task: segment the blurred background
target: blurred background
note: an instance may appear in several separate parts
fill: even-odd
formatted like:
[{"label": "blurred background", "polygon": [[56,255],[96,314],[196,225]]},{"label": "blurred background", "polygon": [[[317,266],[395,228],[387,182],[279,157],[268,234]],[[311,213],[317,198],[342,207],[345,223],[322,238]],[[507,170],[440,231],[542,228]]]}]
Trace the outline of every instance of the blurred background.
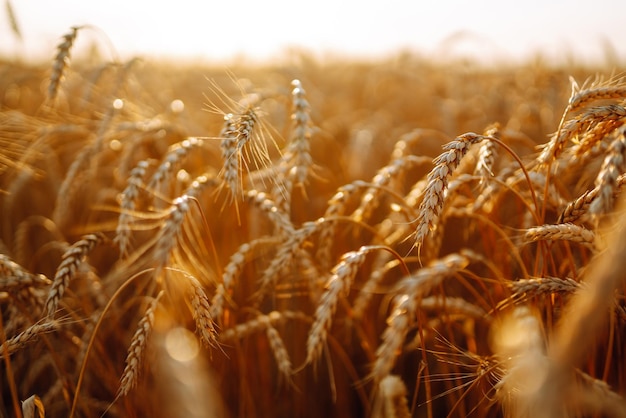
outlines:
[{"label": "blurred background", "polygon": [[[75,48],[90,48],[103,55],[123,59],[135,56],[165,57],[197,61],[220,61],[245,58],[254,61],[287,57],[292,50],[303,50],[320,57],[382,57],[403,51],[422,55],[427,58],[473,57],[488,63],[492,61],[521,61],[539,57],[556,61],[575,61],[580,64],[609,60],[614,64],[626,60],[626,33],[623,29],[623,18],[626,6],[623,0],[565,1],[526,0],[522,2],[508,2],[496,0],[453,1],[408,1],[318,0],[314,2],[278,0],[247,1],[147,0],[120,0],[98,1],[70,0],[2,0],[6,5],[0,14],[0,56],[27,61],[51,60],[60,37],[73,25],[91,25],[97,30],[81,32]],[[18,29],[12,28],[11,10]]]}]

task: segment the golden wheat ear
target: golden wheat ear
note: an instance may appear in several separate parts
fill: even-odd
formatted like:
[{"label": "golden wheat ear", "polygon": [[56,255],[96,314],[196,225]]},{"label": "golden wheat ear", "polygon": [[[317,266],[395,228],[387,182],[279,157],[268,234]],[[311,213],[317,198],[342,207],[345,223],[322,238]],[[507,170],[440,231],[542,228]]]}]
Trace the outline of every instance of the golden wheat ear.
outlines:
[{"label": "golden wheat ear", "polygon": [[56,99],[63,76],[70,63],[70,53],[76,39],[78,32],[82,27],[80,26],[73,26],[71,30],[62,37],[63,41],[57,45],[57,53],[54,59],[48,89],[48,100],[53,101]]}]

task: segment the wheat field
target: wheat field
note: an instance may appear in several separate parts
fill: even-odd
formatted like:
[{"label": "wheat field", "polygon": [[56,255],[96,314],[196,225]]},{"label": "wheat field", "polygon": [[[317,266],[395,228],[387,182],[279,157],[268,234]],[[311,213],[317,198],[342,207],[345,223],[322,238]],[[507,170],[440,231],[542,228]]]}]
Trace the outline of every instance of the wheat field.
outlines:
[{"label": "wheat field", "polygon": [[625,289],[626,219],[620,191],[626,172],[626,83],[612,66],[553,65],[542,59],[492,68],[466,59],[436,62],[408,54],[373,61],[320,60],[296,51],[288,61],[262,65],[201,66],[135,59],[122,63],[75,55],[72,46],[84,27],[73,27],[61,38],[52,63],[38,66],[7,60],[0,63],[0,348],[2,417],[626,417]]}]

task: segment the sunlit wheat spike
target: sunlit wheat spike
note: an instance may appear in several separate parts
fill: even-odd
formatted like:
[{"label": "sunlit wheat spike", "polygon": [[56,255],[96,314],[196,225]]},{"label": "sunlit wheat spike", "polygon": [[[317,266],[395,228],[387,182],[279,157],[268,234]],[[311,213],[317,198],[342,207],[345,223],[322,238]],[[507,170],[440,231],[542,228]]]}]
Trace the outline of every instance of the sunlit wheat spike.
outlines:
[{"label": "sunlit wheat spike", "polygon": [[207,295],[199,281],[193,277],[189,277],[192,289],[191,296],[192,314],[196,323],[197,331],[200,336],[204,346],[217,347],[217,333],[214,321],[211,314],[211,307]]},{"label": "sunlit wheat spike", "polygon": [[316,257],[323,266],[329,268],[333,262],[332,255],[334,236],[336,232],[336,223],[331,219],[344,214],[346,210],[346,204],[361,188],[354,184],[348,184],[340,187],[336,193],[329,200],[323,219],[326,220],[321,227],[319,239],[319,245],[316,253]]},{"label": "sunlit wheat spike", "polygon": [[6,340],[0,346],[0,358],[4,358],[7,355],[11,355],[15,353],[37,339],[40,334],[49,332],[57,328],[58,324],[54,321],[50,321],[32,325],[16,336]]},{"label": "sunlit wheat spike", "polygon": [[347,294],[357,273],[359,268],[365,260],[366,255],[370,248],[368,247],[362,247],[357,251],[352,251],[343,255],[340,262],[333,268],[331,276],[326,284],[326,291],[324,292],[315,312],[315,317],[308,336],[307,343],[307,354],[306,363],[311,363],[315,362],[321,353],[327,337],[327,333],[332,323],[332,318],[336,310],[337,305],[341,296]]},{"label": "sunlit wheat spike", "polygon": [[33,286],[38,287],[47,285],[51,283],[43,274],[34,274],[29,272],[20,265],[4,254],[0,254],[0,291],[16,291],[24,288]]},{"label": "sunlit wheat spike", "polygon": [[312,158],[310,154],[310,143],[312,135],[312,124],[310,114],[311,109],[309,103],[306,98],[306,93],[302,86],[301,81],[296,79],[291,82],[293,87],[292,94],[293,112],[291,118],[293,122],[290,142],[287,150],[289,164],[292,168],[290,173],[294,178],[296,184],[302,184],[306,182],[309,170],[312,164]]},{"label": "sunlit wheat spike", "polygon": [[613,85],[604,85],[592,86],[589,88],[584,88],[578,91],[574,91],[568,102],[568,109],[570,112],[574,112],[596,101],[603,100],[619,100],[626,97],[626,86],[620,83]]},{"label": "sunlit wheat spike", "polygon": [[576,135],[576,143],[573,152],[576,157],[583,157],[596,147],[600,141],[611,137],[610,133],[622,126],[626,121],[626,107],[616,104],[612,104],[604,106],[591,108],[583,113],[583,118],[588,117],[590,114],[593,118],[588,124],[585,131]]},{"label": "sunlit wheat spike", "polygon": [[266,328],[266,335],[275,359],[279,370],[284,377],[289,381],[293,372],[291,360],[283,340],[278,331],[271,324],[270,318],[267,316],[263,316]]},{"label": "sunlit wheat spike", "polygon": [[625,157],[626,155],[626,130],[622,129],[611,143],[608,150],[600,171],[595,182],[595,188],[599,191],[596,197],[591,203],[589,207],[590,214],[595,215],[601,215],[608,212],[613,208],[614,194],[617,188],[619,175],[623,175],[626,167]]},{"label": "sunlit wheat spike", "polygon": [[445,152],[437,157],[433,162],[435,166],[432,171],[428,174],[427,180],[427,184],[422,202],[420,205],[415,234],[415,246],[419,249],[422,245],[428,233],[437,227],[437,222],[444,203],[444,193],[447,187],[449,179],[455,168],[459,165],[460,161],[467,152],[470,146],[490,138],[473,133],[467,133],[458,137],[444,146],[443,148]]},{"label": "sunlit wheat spike", "polygon": [[512,292],[511,296],[501,301],[498,306],[500,310],[504,309],[510,305],[523,303],[532,298],[543,295],[548,295],[556,293],[563,294],[571,294],[579,289],[582,285],[578,282],[570,278],[561,278],[549,276],[543,277],[535,277],[527,279],[523,279],[512,281],[508,285]]},{"label": "sunlit wheat spike", "polygon": [[470,250],[465,250],[461,253],[455,253],[433,261],[426,267],[420,269],[411,275],[404,278],[397,283],[392,301],[391,312],[387,319],[387,326],[382,336],[382,342],[376,352],[376,358],[370,375],[375,381],[379,382],[390,373],[394,366],[397,358],[402,353],[402,348],[409,330],[416,318],[416,314],[420,308],[420,300],[427,295],[436,286],[440,285],[444,279],[453,275],[466,267],[476,256]]},{"label": "sunlit wheat spike", "polygon": [[306,314],[296,311],[273,311],[267,314],[259,314],[252,319],[222,331],[219,335],[220,342],[227,342],[236,339],[242,339],[252,334],[266,330],[268,324],[274,327],[284,323],[285,321],[299,319],[297,320],[307,321],[311,319]]},{"label": "sunlit wheat spike", "polygon": [[[596,187],[587,191],[566,206],[558,218],[557,223],[572,223],[576,222],[588,214],[591,203],[596,199],[600,191],[601,190]],[[626,181],[626,174],[620,174],[616,181],[616,186],[613,197],[614,199]]]},{"label": "sunlit wheat spike", "polygon": [[94,248],[105,240],[105,236],[100,233],[95,234],[89,234],[84,236],[70,247],[62,256],[62,260],[55,273],[48,295],[44,310],[44,315],[49,319],[53,318],[57,310],[60,299],[62,298],[69,283],[74,276],[77,268]]},{"label": "sunlit wheat spike", "polygon": [[150,335],[153,329],[155,316],[154,315],[160,299],[164,292],[160,292],[159,295],[151,300],[143,316],[139,322],[137,329],[133,335],[126,359],[126,364],[120,380],[120,385],[118,391],[118,396],[126,396],[136,384],[140,371],[141,365]]},{"label": "sunlit wheat spike", "polygon": [[233,286],[240,274],[246,261],[248,253],[251,251],[252,247],[249,243],[243,243],[231,257],[228,264],[224,269],[222,277],[222,282],[218,284],[211,302],[211,315],[217,322],[222,317],[225,300],[227,299],[229,291]]},{"label": "sunlit wheat spike", "polygon": [[157,262],[159,266],[165,266],[168,262],[172,248],[176,245],[177,238],[186,215],[190,208],[190,196],[186,195],[182,195],[174,200],[168,211],[167,217],[161,228],[160,234],[153,253],[153,259]]},{"label": "sunlit wheat spike", "polygon": [[484,309],[473,303],[461,297],[455,297],[438,295],[423,298],[420,302],[420,309],[432,311],[437,311],[449,314],[456,314],[465,316],[469,318],[473,318],[477,319],[482,318],[489,320]]},{"label": "sunlit wheat spike", "polygon": [[380,403],[380,407],[373,416],[375,418],[410,418],[411,414],[409,409],[407,397],[407,390],[405,384],[399,376],[395,375],[389,375],[382,379],[383,380],[379,383],[377,403],[378,401]]},{"label": "sunlit wheat spike", "polygon": [[222,175],[227,186],[231,192],[231,196],[235,199],[239,198],[241,180],[240,177],[240,160],[236,127],[233,114],[228,114],[224,116],[224,125],[220,134],[221,142],[222,157],[224,165]]},{"label": "sunlit wheat spike", "polygon": [[603,117],[610,117],[610,113],[617,115],[622,112],[620,109],[605,106],[593,107],[586,110],[581,114],[567,121],[567,116],[582,109],[592,103],[599,100],[615,100],[626,97],[626,86],[622,84],[599,86],[581,89],[572,81],[572,92],[567,106],[563,114],[561,123],[557,131],[543,149],[537,160],[540,166],[546,164],[558,157],[565,146],[566,142],[575,136],[576,134],[592,128],[599,123],[603,123]]},{"label": "sunlit wheat spike", "polygon": [[271,200],[267,194],[256,190],[251,190],[246,193],[248,198],[252,201],[255,206],[262,210],[266,214],[276,227],[279,233],[286,234],[293,233],[294,229],[292,222],[290,220],[288,215],[282,212],[275,202]]},{"label": "sunlit wheat spike", "polygon": [[63,40],[57,47],[57,54],[53,62],[52,71],[48,88],[48,99],[53,101],[56,97],[59,89],[60,83],[63,77],[65,71],[69,64],[70,57],[70,53],[78,32],[81,27],[75,27],[77,26],[71,28],[70,32],[63,36]]},{"label": "sunlit wheat spike", "polygon": [[131,228],[134,217],[132,213],[135,210],[136,200],[143,185],[143,179],[145,178],[146,172],[149,166],[149,162],[144,160],[139,162],[136,167],[132,169],[126,187],[122,193],[120,207],[120,213],[116,230],[116,236],[114,240],[119,246],[121,255],[127,255],[128,253],[132,228]]},{"label": "sunlit wheat spike", "polygon": [[178,234],[180,233],[183,223],[192,203],[192,200],[198,196],[204,188],[215,184],[215,179],[204,175],[197,177],[183,194],[174,200],[168,211],[166,218],[160,230],[158,238],[153,253],[153,259],[157,264],[157,268],[161,268],[167,264],[169,259],[171,250],[176,246]]},{"label": "sunlit wheat spike", "polygon": [[548,240],[562,240],[579,243],[595,251],[595,233],[592,231],[581,226],[573,224],[547,224],[527,229],[524,238],[524,242],[532,242]]},{"label": "sunlit wheat spike", "polygon": [[[484,179],[488,179],[494,176],[494,167],[497,156],[497,144],[492,141],[484,141],[480,146],[478,154],[478,159],[475,170],[475,174],[479,175]],[[494,127],[486,132],[487,136],[499,137],[498,128]]]},{"label": "sunlit wheat spike", "polygon": [[183,159],[191,152],[197,148],[201,148],[204,144],[204,140],[196,137],[189,137],[184,140],[171,146],[170,147],[162,162],[155,171],[147,186],[148,190],[159,191],[160,186],[167,181],[172,174],[178,167]]},{"label": "sunlit wheat spike", "polygon": [[272,283],[276,281],[285,269],[289,268],[297,251],[308,238],[319,229],[320,221],[314,222],[306,222],[298,229],[293,232],[279,247],[275,256],[263,273],[259,281],[257,294],[257,298],[262,296],[271,286]]},{"label": "sunlit wheat spike", "polygon": [[303,186],[307,180],[310,169],[313,164],[310,152],[312,132],[309,103],[306,99],[304,90],[299,80],[292,80],[292,103],[292,125],[289,143],[285,152],[276,165],[276,177],[280,180],[274,182],[272,192],[276,204],[284,213],[291,213],[291,196],[295,185]]},{"label": "sunlit wheat spike", "polygon": [[384,188],[389,186],[395,180],[399,180],[403,173],[413,165],[419,164],[429,160],[428,158],[422,158],[408,155],[401,158],[395,159],[388,165],[378,170],[371,183],[373,187],[369,187],[361,199],[360,205],[354,212],[352,216],[358,221],[368,220],[372,212],[378,204],[380,195],[383,193]]}]

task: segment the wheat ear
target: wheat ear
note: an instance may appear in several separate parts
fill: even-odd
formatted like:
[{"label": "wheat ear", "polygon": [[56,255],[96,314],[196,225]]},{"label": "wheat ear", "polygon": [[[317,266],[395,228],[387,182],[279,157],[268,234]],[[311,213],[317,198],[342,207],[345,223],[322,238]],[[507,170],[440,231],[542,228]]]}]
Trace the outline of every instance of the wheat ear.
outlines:
[{"label": "wheat ear", "polygon": [[461,253],[450,254],[441,259],[435,260],[430,264],[398,282],[392,302],[391,314],[387,317],[387,326],[382,336],[383,340],[376,352],[376,359],[372,368],[371,376],[375,381],[379,382],[389,374],[402,350],[402,346],[420,308],[420,300],[430,292],[433,287],[437,286],[446,278],[465,268],[475,256],[471,251],[465,250]]},{"label": "wheat ear", "polygon": [[524,236],[524,242],[533,242],[547,240],[564,240],[579,243],[595,251],[595,233],[592,231],[581,226],[573,224],[548,224],[530,228],[527,230]]},{"label": "wheat ear", "polygon": [[39,286],[50,284],[50,281],[42,274],[34,274],[27,271],[20,265],[12,260],[6,255],[0,253],[0,291],[13,291],[20,290],[26,287]]},{"label": "wheat ear", "polygon": [[161,185],[166,182],[182,161],[193,149],[201,148],[204,144],[204,140],[196,137],[189,137],[182,141],[171,146],[163,160],[154,173],[147,186],[149,190],[158,191]]},{"label": "wheat ear", "polygon": [[217,332],[214,321],[211,314],[211,309],[208,297],[207,296],[199,281],[193,277],[189,276],[188,278],[191,284],[191,296],[192,314],[196,323],[197,331],[200,335],[202,341],[205,346],[213,347],[217,346]]},{"label": "wheat ear", "polygon": [[16,336],[6,340],[0,346],[0,358],[3,358],[12,354],[25,347],[30,343],[36,340],[39,335],[43,333],[49,332],[57,328],[58,326],[57,322],[53,321],[46,322],[32,325]]},{"label": "wheat ear", "polygon": [[48,99],[53,100],[56,98],[63,75],[66,69],[69,65],[70,53],[78,32],[81,27],[72,27],[69,33],[63,35],[63,40],[57,47],[57,54],[53,62],[52,71],[48,88]]},{"label": "wheat ear", "polygon": [[267,290],[273,282],[275,282],[285,269],[289,267],[297,251],[308,238],[318,230],[319,226],[324,220],[319,220],[314,222],[306,222],[298,229],[293,232],[284,242],[279,248],[276,255],[261,276],[258,287],[257,297],[261,297]]},{"label": "wheat ear", "polygon": [[90,234],[83,236],[80,240],[75,243],[63,254],[61,262],[57,269],[49,291],[44,310],[44,315],[49,319],[53,318],[57,310],[60,299],[62,298],[69,283],[74,276],[77,268],[94,248],[105,240],[105,235],[98,233],[96,234]]},{"label": "wheat ear", "polygon": [[131,225],[134,218],[133,213],[135,209],[135,202],[138,197],[149,165],[148,161],[140,161],[135,168],[132,169],[126,187],[122,193],[120,207],[120,213],[116,230],[116,236],[114,240],[119,246],[120,252],[123,256],[127,256],[129,250],[131,233]]},{"label": "wheat ear", "polygon": [[444,195],[448,182],[449,178],[454,170],[459,164],[462,158],[467,152],[472,144],[478,143],[489,138],[484,136],[473,133],[467,133],[458,137],[454,140],[443,146],[445,152],[437,157],[433,162],[435,166],[432,171],[428,174],[427,183],[422,202],[420,205],[415,234],[415,245],[419,250],[429,232],[436,228],[439,215],[442,209],[444,201]]},{"label": "wheat ear", "polygon": [[608,150],[608,154],[603,162],[601,169],[596,179],[595,186],[598,191],[597,197],[593,200],[589,207],[590,214],[595,215],[599,215],[609,212],[613,207],[613,197],[618,184],[617,181],[620,175],[623,174],[626,164],[624,160],[626,153],[626,133],[624,129],[621,129],[617,137],[611,143]]},{"label": "wheat ear", "polygon": [[343,255],[340,262],[333,268],[331,276],[326,284],[326,289],[316,309],[314,321],[308,336],[307,343],[307,351],[306,364],[313,363],[320,355],[326,341],[328,330],[332,323],[332,319],[337,305],[342,294],[347,294],[359,268],[365,260],[367,252],[371,251],[372,247],[362,247],[357,251],[352,251]]},{"label": "wheat ear", "polygon": [[126,360],[126,364],[121,378],[117,396],[126,396],[136,384],[139,374],[141,365],[148,340],[154,325],[154,316],[159,300],[163,294],[162,290],[157,297],[152,299],[138,325],[137,329],[132,337]]},{"label": "wheat ear", "polygon": [[[596,198],[601,190],[596,187],[587,191],[566,206],[558,218],[557,223],[572,223],[577,221],[585,215],[589,213],[589,209],[591,204]],[[617,177],[613,198],[615,198],[618,192],[626,181],[626,174],[622,174]]]},{"label": "wheat ear", "polygon": [[400,377],[395,375],[386,376],[380,383],[378,390],[378,402],[380,402],[380,408],[375,412],[379,413],[372,416],[375,418],[410,418],[411,414],[408,405],[406,386]]}]

